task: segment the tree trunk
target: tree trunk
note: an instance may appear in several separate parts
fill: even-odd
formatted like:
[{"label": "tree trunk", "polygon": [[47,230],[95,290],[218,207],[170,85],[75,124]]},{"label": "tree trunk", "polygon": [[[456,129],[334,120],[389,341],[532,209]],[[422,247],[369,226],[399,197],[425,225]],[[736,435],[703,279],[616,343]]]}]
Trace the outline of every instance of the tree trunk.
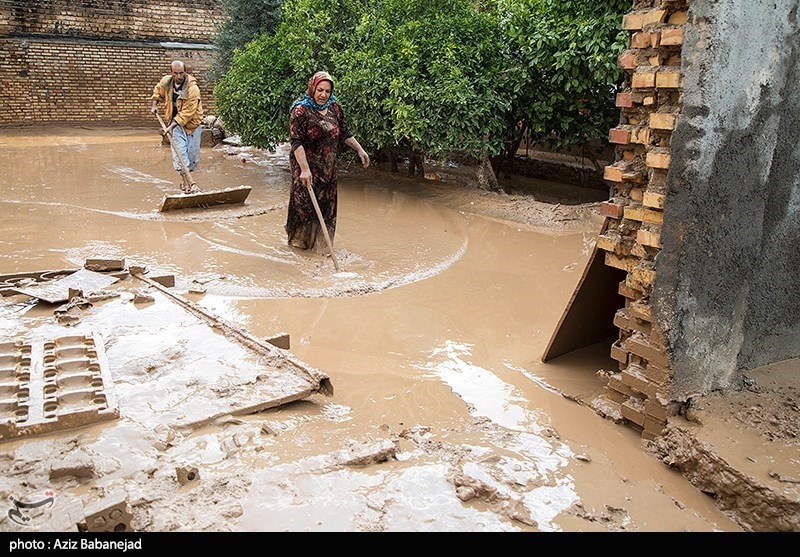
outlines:
[{"label": "tree trunk", "polygon": [[497,178],[486,151],[485,150],[476,169],[476,175],[478,187],[489,191],[498,192],[502,191],[498,183]]},{"label": "tree trunk", "polygon": [[409,153],[408,176],[415,176],[424,177],[424,170],[423,159],[422,155],[416,153],[409,149]]}]

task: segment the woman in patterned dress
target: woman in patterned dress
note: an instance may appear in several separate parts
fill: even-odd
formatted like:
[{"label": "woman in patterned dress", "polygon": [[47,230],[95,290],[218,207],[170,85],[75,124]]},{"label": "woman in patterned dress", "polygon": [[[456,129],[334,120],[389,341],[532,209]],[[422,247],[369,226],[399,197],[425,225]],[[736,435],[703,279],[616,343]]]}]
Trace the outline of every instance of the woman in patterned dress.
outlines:
[{"label": "woman in patterned dress", "polygon": [[338,150],[341,143],[348,145],[357,152],[364,169],[370,165],[369,156],[359,143],[348,126],[344,114],[333,93],[333,80],[327,72],[319,71],[310,78],[306,95],[292,104],[290,111],[290,166],[292,178],[286,226],[289,246],[326,255],[329,250],[307,187],[312,185],[332,243],[336,227],[338,189],[337,168]]}]

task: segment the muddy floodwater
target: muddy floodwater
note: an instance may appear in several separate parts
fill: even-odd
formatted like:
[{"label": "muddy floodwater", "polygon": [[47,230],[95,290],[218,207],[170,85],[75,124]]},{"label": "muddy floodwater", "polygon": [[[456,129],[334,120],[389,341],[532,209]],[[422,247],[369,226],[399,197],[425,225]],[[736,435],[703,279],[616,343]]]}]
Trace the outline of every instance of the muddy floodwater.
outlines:
[{"label": "muddy floodwater", "polygon": [[[398,175],[379,165],[366,170],[343,164],[335,248],[338,272],[330,258],[301,253],[287,246],[284,230],[289,184],[287,150],[270,153],[227,144],[204,148],[196,180],[201,190],[253,186],[244,205],[158,212],[165,195],[178,193],[179,178],[155,128],[138,130],[76,128],[18,129],[0,131],[0,274],[82,268],[88,259],[123,260],[154,275],[175,276],[171,290],[257,339],[288,335],[291,356],[330,377],[333,394],[315,393],[299,401],[186,429],[175,424],[202,403],[195,391],[240,363],[240,346],[200,327],[166,298],[141,284],[133,290],[153,297],[141,305],[119,296],[84,306],[67,321],[56,319],[58,306],[19,294],[0,299],[0,332],[5,339],[98,333],[103,337],[119,413],[118,419],[0,442],[3,469],[0,502],[52,491],[56,503],[21,526],[0,512],[0,531],[69,527],[75,507],[102,504],[104,497],[123,494],[132,511],[131,528],[138,531],[566,531],[738,531],[742,530],[681,475],[642,450],[640,435],[601,417],[575,399],[603,388],[598,369],[617,369],[604,343],[543,363],[541,357],[589,257],[600,223],[596,195],[534,180],[514,182],[526,195],[500,195],[462,186],[442,168],[439,182]],[[248,385],[229,380],[218,396],[250,396]],[[176,470],[194,470],[192,482],[177,482]],[[76,463],[65,472],[55,461]]]}]

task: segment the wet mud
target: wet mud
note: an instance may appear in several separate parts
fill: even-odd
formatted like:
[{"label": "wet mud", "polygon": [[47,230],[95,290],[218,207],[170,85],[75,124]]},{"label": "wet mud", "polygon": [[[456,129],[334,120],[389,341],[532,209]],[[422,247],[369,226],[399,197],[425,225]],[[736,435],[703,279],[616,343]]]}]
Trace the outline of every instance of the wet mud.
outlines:
[{"label": "wet mud", "polygon": [[[107,289],[113,293],[59,321],[55,306],[21,294],[0,298],[0,331],[6,339],[101,333],[120,413],[116,420],[0,442],[2,501],[53,493],[55,502],[20,525],[1,514],[0,530],[45,529],[70,530],[89,507],[128,501],[132,531],[734,531],[743,529],[684,477],[644,450],[638,433],[602,418],[584,403],[603,388],[598,370],[615,366],[604,343],[543,363],[540,358],[579,279],[600,226],[596,196],[568,186],[517,178],[507,196],[464,187],[470,178],[460,168],[439,169],[439,181],[410,178],[377,166],[365,171],[343,161],[335,250],[340,271],[329,258],[301,252],[287,246],[284,231],[289,181],[286,149],[271,153],[233,145],[204,148],[196,180],[201,190],[253,186],[245,204],[159,213],[164,195],[178,192],[180,179],[156,130],[52,129],[5,130],[0,136],[1,274],[83,267],[88,258],[118,260],[176,280],[170,290],[257,339],[288,335],[288,355],[331,378],[333,394],[318,393],[256,412],[234,415],[209,407],[234,396],[257,403],[258,359],[160,292],[127,277]],[[215,419],[198,422],[186,417],[205,412]]]}]

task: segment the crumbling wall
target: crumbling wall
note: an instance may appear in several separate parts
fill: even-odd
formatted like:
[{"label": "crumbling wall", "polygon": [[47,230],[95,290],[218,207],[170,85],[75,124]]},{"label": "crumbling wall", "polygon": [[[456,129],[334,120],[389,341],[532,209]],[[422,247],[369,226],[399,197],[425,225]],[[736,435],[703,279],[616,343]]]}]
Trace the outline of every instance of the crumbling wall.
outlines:
[{"label": "crumbling wall", "polygon": [[739,386],[744,371],[800,355],[799,250],[797,244],[800,216],[800,97],[798,93],[798,0],[779,0],[768,5],[739,0],[637,0],[622,22],[630,34],[630,47],[619,58],[627,77],[624,91],[616,98],[622,114],[620,124],[609,133],[609,141],[617,146],[616,161],[605,169],[604,178],[611,187],[610,199],[600,207],[609,225],[597,241],[607,265],[627,272],[619,290],[626,302],[613,319],[620,332],[610,355],[619,362],[619,371],[609,375],[607,397],[618,404],[623,417],[650,438],[659,435],[669,415],[691,396]]},{"label": "crumbling wall", "polygon": [[692,0],[683,57],[684,85],[683,116],[672,140],[672,157],[664,219],[669,225],[662,234],[664,247],[658,261],[653,306],[660,321],[669,324],[667,339],[672,352],[673,397],[738,385],[743,371],[800,355],[800,250],[798,246],[800,211],[800,28],[797,18],[798,0],[759,3],[742,0]]},{"label": "crumbling wall", "polygon": [[214,0],[194,0],[187,2],[152,0],[99,0],[91,2],[75,2],[68,0],[0,0],[0,84],[3,90],[0,126],[45,123],[89,122],[104,125],[152,125],[155,121],[149,111],[151,89],[162,75],[169,73],[169,64],[174,59],[182,59],[197,78],[206,112],[214,113],[213,85],[207,78],[214,57],[213,38],[222,17],[220,4]]}]

